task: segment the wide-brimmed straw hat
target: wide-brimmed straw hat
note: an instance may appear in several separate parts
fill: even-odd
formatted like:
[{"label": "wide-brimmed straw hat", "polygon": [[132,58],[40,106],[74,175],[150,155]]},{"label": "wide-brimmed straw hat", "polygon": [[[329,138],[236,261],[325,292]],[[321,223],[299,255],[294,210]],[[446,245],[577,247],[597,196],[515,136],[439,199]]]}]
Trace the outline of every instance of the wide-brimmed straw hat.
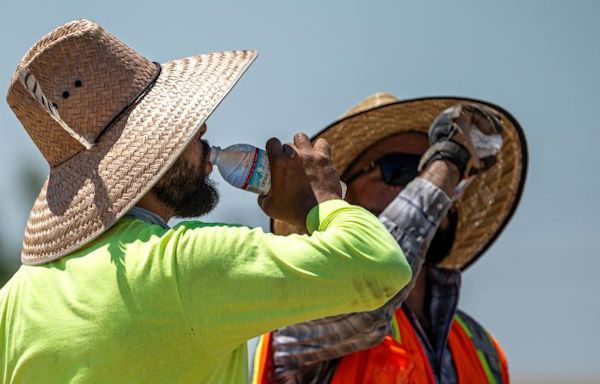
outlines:
[{"label": "wide-brimmed straw hat", "polygon": [[204,54],[158,64],[145,58],[92,21],[78,20],[59,27],[45,36],[32,47],[19,63],[9,85],[7,101],[51,167],[49,175],[33,207],[26,227],[21,258],[24,264],[40,264],[55,260],[80,248],[107,230],[152,188],[200,131],[204,122],[227,94],[257,55],[256,51],[246,50]]},{"label": "wide-brimmed straw hat", "polygon": [[[362,101],[311,139],[325,138],[330,143],[333,161],[338,172],[341,176],[361,154],[374,144],[387,137],[401,133],[417,132],[426,133],[434,118],[443,110],[458,103],[476,103],[484,105],[499,113],[502,118],[504,143],[497,157],[497,161],[491,168],[477,176],[465,192],[455,203],[458,214],[457,232],[453,246],[448,256],[439,265],[444,267],[465,269],[484,253],[500,234],[512,216],[518,204],[523,190],[527,168],[527,149],[525,136],[518,122],[509,112],[498,106],[485,101],[459,97],[432,97],[399,101],[395,96],[384,93],[377,93]],[[274,219],[271,223],[273,232],[279,234],[301,233],[302,229]]]}]

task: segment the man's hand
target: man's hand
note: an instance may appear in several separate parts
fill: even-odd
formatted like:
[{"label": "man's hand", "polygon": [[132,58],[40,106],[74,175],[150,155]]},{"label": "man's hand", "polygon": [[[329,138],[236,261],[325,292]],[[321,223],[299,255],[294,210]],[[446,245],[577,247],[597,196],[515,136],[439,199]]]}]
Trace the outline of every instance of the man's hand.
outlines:
[{"label": "man's hand", "polygon": [[495,156],[502,146],[502,135],[503,128],[500,122],[500,116],[490,109],[483,106],[472,104],[460,104],[453,107],[454,121],[459,127],[462,134],[457,134],[452,140],[460,143],[466,146],[470,153],[474,166],[478,169],[482,171],[488,168],[494,163]]},{"label": "man's hand", "polygon": [[271,172],[271,187],[267,196],[259,196],[258,201],[260,206],[267,215],[273,218],[304,227],[307,214],[315,205],[328,200],[341,198],[341,189],[339,176],[334,167],[331,159],[329,143],[324,139],[318,139],[313,146],[308,136],[302,133],[294,135],[294,144],[282,144],[277,138],[271,138],[266,145],[266,150],[269,160]]},{"label": "man's hand", "polygon": [[419,169],[423,169],[434,160],[447,160],[455,164],[460,170],[462,177],[469,177],[490,167],[495,161],[495,157],[503,144],[502,133],[503,129],[499,117],[492,109],[476,104],[458,104],[443,111],[435,118],[429,129],[430,148],[422,157]]}]

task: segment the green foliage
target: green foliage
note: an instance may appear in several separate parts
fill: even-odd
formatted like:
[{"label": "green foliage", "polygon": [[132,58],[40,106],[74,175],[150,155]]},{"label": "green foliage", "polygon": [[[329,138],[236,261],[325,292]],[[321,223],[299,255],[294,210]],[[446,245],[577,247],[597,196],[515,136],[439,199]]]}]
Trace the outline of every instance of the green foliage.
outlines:
[{"label": "green foliage", "polygon": [[5,283],[16,270],[19,267],[15,263],[11,261],[14,257],[16,251],[16,247],[14,243],[5,238],[1,232],[0,234],[0,286],[3,286]]},{"label": "green foliage", "polygon": [[[13,195],[7,199],[1,199],[6,203],[15,205],[22,211],[24,216],[27,216],[30,209],[41,188],[45,176],[41,171],[32,165],[27,165],[26,161],[25,164],[16,183],[12,186],[15,188]],[[11,277],[20,265],[14,261],[16,256],[20,254],[20,250],[22,239],[15,234],[8,235],[0,232],[0,286],[3,286],[7,280]]]},{"label": "green foliage", "polygon": [[[5,246],[0,249],[0,286],[4,285],[4,284],[14,272],[14,271],[6,261],[8,258],[9,253],[5,250]],[[0,239],[1,244],[4,245],[5,243],[3,239]]]}]

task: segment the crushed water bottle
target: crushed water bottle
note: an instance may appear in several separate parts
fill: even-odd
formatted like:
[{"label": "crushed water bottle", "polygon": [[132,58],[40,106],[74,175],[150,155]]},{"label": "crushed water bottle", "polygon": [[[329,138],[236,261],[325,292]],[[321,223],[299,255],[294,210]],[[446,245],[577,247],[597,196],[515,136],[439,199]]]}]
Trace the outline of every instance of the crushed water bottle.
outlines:
[{"label": "crushed water bottle", "polygon": [[[230,184],[235,187],[259,194],[265,195],[269,192],[271,185],[271,174],[267,155],[265,151],[249,144],[236,144],[223,149],[217,146],[212,146],[209,159],[212,164],[216,166],[224,179]],[[342,198],[345,197],[347,187],[344,183],[340,181],[342,189]]]}]

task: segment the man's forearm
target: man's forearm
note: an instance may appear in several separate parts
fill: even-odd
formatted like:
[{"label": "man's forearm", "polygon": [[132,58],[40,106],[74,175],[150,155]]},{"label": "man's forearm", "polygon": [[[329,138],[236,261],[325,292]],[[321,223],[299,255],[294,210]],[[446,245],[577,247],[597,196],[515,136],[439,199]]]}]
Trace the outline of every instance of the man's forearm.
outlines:
[{"label": "man's forearm", "polygon": [[447,196],[452,196],[453,191],[460,180],[460,173],[458,167],[454,164],[445,160],[439,160],[433,162],[423,171],[419,177],[428,181],[445,192]]},{"label": "man's forearm", "polygon": [[387,334],[390,319],[396,309],[404,300],[414,284],[414,279],[424,261],[425,255],[433,236],[452,203],[446,191],[451,192],[458,181],[458,171],[454,165],[445,161],[435,161],[423,172],[422,176],[412,181],[392,202],[379,218],[400,245],[413,271],[413,280],[389,302],[379,309],[371,312],[350,314],[322,319],[277,330],[274,334],[274,357],[276,368],[279,374],[294,376],[293,367],[317,363],[375,345]]},{"label": "man's forearm", "polygon": [[388,206],[379,217],[380,221],[384,224],[403,250],[413,273],[411,281],[391,300],[379,310],[388,312],[388,318],[402,304],[414,286],[416,279],[425,260],[425,256],[432,240],[441,222],[445,217],[452,203],[449,196],[458,182],[459,176],[458,170],[455,165],[445,161],[435,161],[417,178],[410,183]]}]

